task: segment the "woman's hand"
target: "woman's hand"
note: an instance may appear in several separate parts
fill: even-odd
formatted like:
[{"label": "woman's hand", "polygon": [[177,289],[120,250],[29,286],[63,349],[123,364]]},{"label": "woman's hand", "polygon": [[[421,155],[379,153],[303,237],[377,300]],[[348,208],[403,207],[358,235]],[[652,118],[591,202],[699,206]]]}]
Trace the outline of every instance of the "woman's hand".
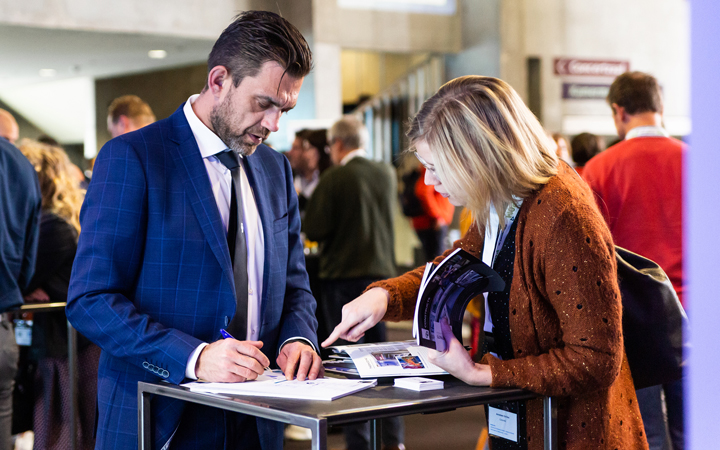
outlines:
[{"label": "woman's hand", "polygon": [[468,352],[453,334],[448,319],[444,317],[441,321],[441,326],[443,337],[447,344],[447,350],[443,352],[439,352],[435,350],[429,350],[428,355],[431,362],[445,370],[452,375],[468,384],[482,386],[490,386],[492,379],[492,375],[489,365],[475,364],[472,360]]},{"label": "woman's hand", "polygon": [[328,338],[322,343],[322,347],[326,347],[330,345],[339,338],[354,342],[363,337],[365,332],[382,320],[387,310],[389,299],[389,294],[385,289],[379,288],[373,288],[360,296],[351,302],[343,306],[342,311],[342,321],[335,328]]}]

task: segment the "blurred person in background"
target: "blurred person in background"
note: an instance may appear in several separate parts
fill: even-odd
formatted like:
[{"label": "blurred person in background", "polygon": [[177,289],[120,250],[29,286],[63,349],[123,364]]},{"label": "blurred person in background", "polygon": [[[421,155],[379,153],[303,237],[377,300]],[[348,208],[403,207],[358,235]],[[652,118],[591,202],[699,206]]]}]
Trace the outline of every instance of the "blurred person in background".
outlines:
[{"label": "blurred person in background", "polygon": [[[370,160],[365,150],[368,140],[368,133],[363,123],[353,116],[344,116],[331,127],[328,133],[331,160],[335,166],[324,173],[307,206],[302,228],[309,240],[318,242],[320,246],[320,262],[319,275],[321,286],[320,308],[324,310],[322,315],[327,321],[327,330],[332,330],[342,319],[343,306],[361,294],[370,283],[395,275],[393,216],[397,193],[396,176],[392,167],[383,163]],[[402,417],[382,419],[382,441],[386,449],[402,448],[404,438]],[[370,444],[370,423],[344,426],[348,450],[367,450]],[[365,333],[363,342],[386,342],[385,324],[379,324]]]},{"label": "blurred person in background", "polygon": [[589,133],[581,133],[574,137],[571,142],[571,148],[572,158],[575,163],[575,169],[578,174],[582,176],[583,170],[588,161],[605,149],[605,142],[603,137]]},{"label": "blurred person in background", "polygon": [[[683,223],[682,174],[683,154],[687,149],[681,141],[671,138],[662,125],[663,113],[663,101],[660,85],[652,75],[640,72],[627,72],[617,77],[611,85],[607,98],[620,142],[591,159],[584,168],[583,176],[595,193],[601,210],[612,233],[615,244],[655,261],[666,272],[682,303],[684,287],[683,266]],[[650,448],[659,450],[665,448],[666,436],[666,423],[674,450],[683,450],[684,440],[683,382],[679,381],[638,390],[637,396]]]},{"label": "blurred person in background", "polygon": [[556,145],[556,149],[557,155],[559,159],[566,162],[573,168],[574,164],[569,151],[569,148],[566,137],[560,133],[548,133],[548,134]]},{"label": "blurred person in background", "polygon": [[[470,385],[523,388],[541,395],[557,397],[557,439],[566,450],[647,448],[622,336],[622,310],[612,238],[589,189],[566,164],[560,163],[551,142],[535,117],[508,83],[492,77],[466,76],[448,82],[423,104],[408,130],[409,143],[427,170],[424,180],[457,206],[466,206],[472,213],[475,224],[453,247],[466,250],[491,266],[505,281],[505,290],[485,294],[485,338],[482,361],[475,364],[445,321],[441,328],[448,347],[445,352],[429,351],[431,361]],[[364,294],[344,307],[342,321],[322,345],[327,346],[338,337],[354,341],[379,320],[404,320],[412,318],[424,268],[420,267],[400,277],[372,284]],[[517,401],[489,405],[506,411],[507,428],[516,430],[514,440],[491,436],[491,449],[543,449],[542,400]],[[447,251],[436,263],[451,253]]]},{"label": "blurred person in background", "polygon": [[12,397],[15,377],[18,370],[19,353],[10,316],[8,311],[19,307],[23,302],[22,292],[27,288],[34,273],[37,250],[41,201],[38,179],[33,167],[18,149],[10,143],[8,136],[14,140],[17,138],[15,119],[4,110],[0,110],[0,450],[12,450],[11,432],[13,413]]},{"label": "blurred person in background", "polygon": [[324,171],[333,165],[329,154],[326,150],[327,146],[327,129],[319,129],[317,130],[307,130],[302,139],[297,157],[295,178],[294,183],[298,197],[300,211],[303,212],[308,201],[312,195],[319,182],[320,177]]},{"label": "blurred person in background", "polygon": [[419,172],[413,188],[422,210],[420,215],[412,217],[412,224],[422,245],[426,261],[431,261],[446,249],[446,240],[449,226],[452,221],[455,207],[450,201],[435,190],[432,185],[425,184],[426,168],[419,163]]},{"label": "blurred person in background", "polygon": [[19,127],[14,117],[7,111],[3,109],[0,109],[0,137],[4,138],[12,144],[15,144],[19,136]]},{"label": "blurred person in background", "polygon": [[113,100],[108,109],[107,127],[112,139],[129,132],[137,130],[156,121],[156,118],[150,106],[139,97],[135,95],[124,95]]},{"label": "blurred person in background", "polygon": [[[290,149],[284,153],[289,162],[293,172],[294,180],[297,178],[297,169],[298,167],[300,154],[302,153],[303,143],[306,137],[310,133],[310,129],[301,129],[296,132],[293,142]],[[297,193],[297,186],[296,191]]]},{"label": "blurred person in background", "polygon": [[[78,391],[78,421],[76,430],[70,430],[66,406],[71,403],[69,384],[67,321],[64,311],[35,313],[33,328],[32,357],[38,361],[35,379],[35,400],[33,426],[35,437],[34,446],[38,449],[65,449],[70,447],[72,432],[77,436],[78,449],[92,449],[95,443],[94,436],[97,371],[100,349],[78,334],[78,384],[83,388]],[[72,266],[77,246],[77,239],[80,229],[79,214],[85,192],[79,188],[77,176],[67,155],[60,147],[48,145],[25,139],[20,144],[20,149],[34,167],[39,179],[42,198],[42,206],[38,250],[34,276],[25,291],[25,301],[30,302],[66,302]]]}]

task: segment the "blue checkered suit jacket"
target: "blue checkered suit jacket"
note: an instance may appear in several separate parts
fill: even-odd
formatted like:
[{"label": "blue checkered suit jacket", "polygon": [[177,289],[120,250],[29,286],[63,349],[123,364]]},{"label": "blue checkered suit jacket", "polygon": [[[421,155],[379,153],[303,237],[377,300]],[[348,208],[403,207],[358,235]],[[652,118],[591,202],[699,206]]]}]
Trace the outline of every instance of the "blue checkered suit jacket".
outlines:
[{"label": "blue checkered suit jacket", "polygon": [[[137,381],[165,381],[176,384],[183,381],[188,356],[201,343],[219,340],[219,332],[234,316],[236,305],[232,268],[225,232],[202,157],[181,107],[171,117],[108,142],[99,153],[81,215],[81,230],[68,297],[67,317],[75,328],[103,349],[98,374],[98,420],[97,449],[137,448]],[[247,174],[256,199],[265,239],[265,255],[260,339],[265,343],[262,350],[274,363],[279,344],[292,337],[304,336],[317,346],[315,306],[309,287],[300,237],[300,221],[290,167],[285,157],[262,144],[247,160]],[[154,398],[152,404],[155,448],[160,448],[176,430],[185,405],[177,400]],[[224,425],[220,419],[216,425],[204,424],[196,442],[176,443],[185,448],[223,448]],[[258,419],[258,431],[264,448],[282,447],[282,429],[278,423]]]}]

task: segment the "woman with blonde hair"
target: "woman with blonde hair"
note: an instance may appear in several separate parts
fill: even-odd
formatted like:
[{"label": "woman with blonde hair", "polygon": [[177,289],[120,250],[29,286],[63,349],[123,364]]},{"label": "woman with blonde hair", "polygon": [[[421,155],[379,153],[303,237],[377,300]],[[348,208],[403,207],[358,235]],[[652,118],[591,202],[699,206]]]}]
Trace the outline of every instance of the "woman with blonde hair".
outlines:
[{"label": "woman with blonde hair", "polygon": [[[409,126],[408,136],[415,154],[427,169],[425,181],[457,206],[466,206],[471,212],[475,223],[466,235],[453,245],[478,256],[505,279],[505,291],[485,294],[484,353],[481,363],[474,363],[445,322],[442,333],[448,344],[445,352],[430,351],[432,361],[468,384],[498,387],[520,387],[545,396],[558,397],[558,426],[560,449],[644,449],[647,444],[623,345],[621,307],[612,239],[587,185],[564,163],[560,162],[544,130],[513,89],[503,81],[491,77],[465,76],[448,82],[424,104]],[[397,278],[375,283],[361,296],[343,308],[343,319],[323,345],[330,345],[337,337],[355,341],[370,327],[381,320],[411,319],[424,268],[419,268]],[[492,436],[492,449],[543,448],[542,400],[489,405],[513,413],[517,426],[517,442]],[[450,251],[434,260],[439,263]]]},{"label": "woman with blonde hair", "polygon": [[[70,430],[66,406],[69,402],[67,343],[67,322],[64,312],[48,312],[35,314],[31,354],[38,362],[35,380],[35,404],[33,418],[33,429],[35,433],[35,448],[50,449],[63,449],[69,447],[71,434],[77,434],[79,448],[89,449],[94,447],[93,433],[95,409],[95,391],[99,350],[82,336],[78,336],[78,367],[79,385],[84,386],[79,397],[79,430]],[[65,151],[59,147],[25,139],[18,146],[34,167],[38,176],[42,197],[39,241],[35,272],[25,296],[26,301],[66,302],[71,270],[77,246],[77,240],[80,229],[79,215],[84,195],[71,169],[72,165]]]}]

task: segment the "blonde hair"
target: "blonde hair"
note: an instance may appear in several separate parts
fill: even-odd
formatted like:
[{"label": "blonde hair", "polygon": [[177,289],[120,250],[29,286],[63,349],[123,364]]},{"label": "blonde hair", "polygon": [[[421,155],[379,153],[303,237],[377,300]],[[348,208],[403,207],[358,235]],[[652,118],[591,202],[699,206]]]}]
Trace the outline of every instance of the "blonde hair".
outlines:
[{"label": "blonde hair", "polygon": [[66,153],[62,148],[45,144],[29,139],[24,139],[20,142],[19,149],[31,163],[37,172],[41,190],[42,201],[41,206],[42,210],[54,213],[66,220],[79,232],[80,228],[79,215],[85,192],[79,187],[77,182],[70,170],[71,163]]},{"label": "blonde hair", "polygon": [[558,158],[543,128],[509,84],[496,78],[477,76],[466,76],[452,80],[441,87],[438,92],[426,101],[411,122],[407,133],[412,151],[418,141],[426,141],[433,155],[437,174],[450,193],[462,193],[467,207],[482,234],[490,216],[490,206],[494,205],[500,217],[500,225],[505,226],[504,211],[518,198],[525,198],[545,184],[557,173]]}]

